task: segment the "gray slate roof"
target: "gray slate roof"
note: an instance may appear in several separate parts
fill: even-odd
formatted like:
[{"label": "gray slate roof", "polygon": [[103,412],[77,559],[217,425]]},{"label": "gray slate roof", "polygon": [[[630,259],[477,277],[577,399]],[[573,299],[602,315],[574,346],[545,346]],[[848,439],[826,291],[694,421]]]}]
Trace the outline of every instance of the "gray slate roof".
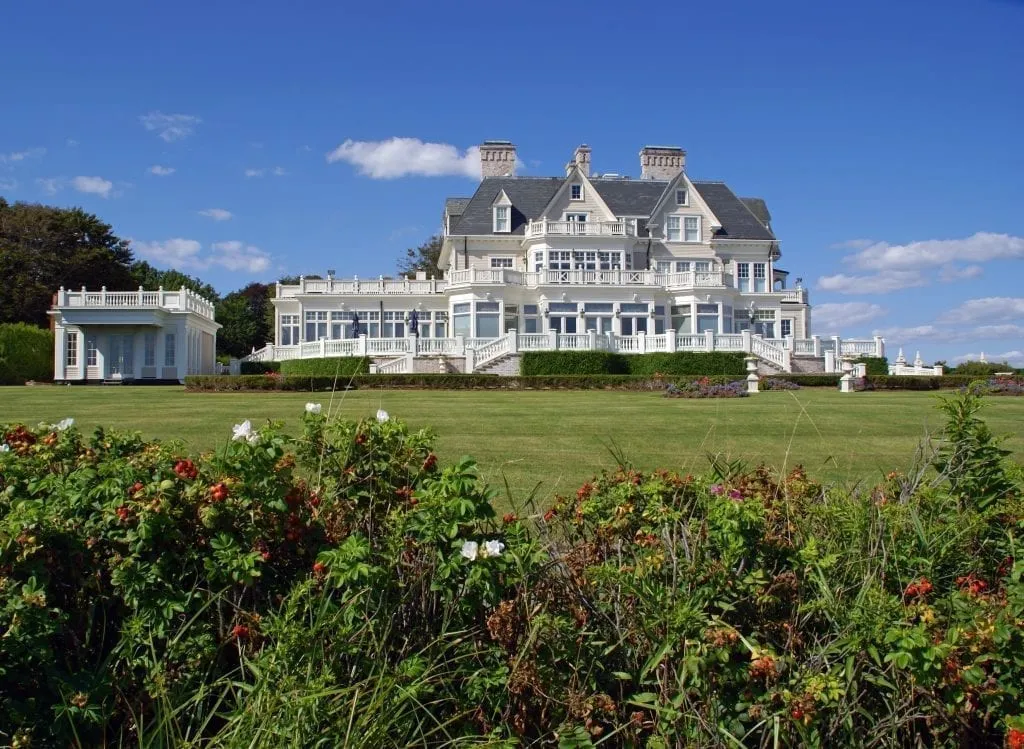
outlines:
[{"label": "gray slate roof", "polygon": [[[487,177],[482,180],[475,194],[464,207],[460,218],[451,229],[451,235],[484,235],[493,233],[492,204],[503,189],[513,205],[511,235],[524,235],[527,221],[538,217],[564,182],[564,177]],[[775,238],[756,214],[722,182],[693,182],[695,188],[724,226],[715,236],[739,239],[771,240]],[[666,181],[594,178],[591,182],[610,209],[618,216],[649,216],[668,185]],[[449,202],[462,199],[448,198],[446,209]]]},{"label": "gray slate roof", "polygon": [[764,199],[756,197],[741,197],[740,199],[747,207],[758,219],[763,224],[770,227],[771,216]]},{"label": "gray slate roof", "polygon": [[446,213],[450,216],[461,216],[472,198],[460,197],[450,197],[446,199],[445,207]]}]

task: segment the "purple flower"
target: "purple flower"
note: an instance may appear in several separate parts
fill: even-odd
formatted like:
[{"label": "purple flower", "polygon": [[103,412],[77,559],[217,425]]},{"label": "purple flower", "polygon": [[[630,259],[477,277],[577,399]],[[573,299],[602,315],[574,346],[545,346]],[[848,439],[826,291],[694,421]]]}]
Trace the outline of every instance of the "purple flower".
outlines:
[{"label": "purple flower", "polygon": [[721,495],[724,491],[724,487],[720,484],[716,484],[711,486],[709,490],[711,494],[717,495]]},{"label": "purple flower", "polygon": [[742,500],[743,496],[741,492],[737,489],[733,489],[729,491],[729,497],[734,500]]}]

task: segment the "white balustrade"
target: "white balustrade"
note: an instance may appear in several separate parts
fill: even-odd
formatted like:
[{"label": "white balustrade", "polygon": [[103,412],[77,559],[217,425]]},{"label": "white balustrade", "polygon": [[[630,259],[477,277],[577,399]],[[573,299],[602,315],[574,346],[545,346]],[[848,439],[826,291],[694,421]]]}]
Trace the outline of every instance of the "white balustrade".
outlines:
[{"label": "white balustrade", "polygon": [[790,369],[786,350],[766,341],[759,336],[751,336],[751,353],[775,364],[785,371],[789,371]]},{"label": "white balustrade", "polygon": [[612,350],[618,352],[632,353],[639,351],[638,339],[632,336],[623,336],[611,335],[610,339]]},{"label": "white balustrade", "polygon": [[585,333],[583,334],[559,334],[557,341],[558,348],[565,350],[590,350],[590,335]]},{"label": "white balustrade", "polygon": [[57,293],[56,307],[123,308],[147,308],[194,312],[209,319],[214,319],[214,308],[212,304],[189,289],[148,291],[143,290],[127,291],[90,291],[83,289],[76,291],[61,289]]},{"label": "white balustrade", "polygon": [[529,222],[526,233],[528,237],[542,237],[547,235],[562,236],[622,236],[631,237],[636,235],[635,228],[632,223],[624,221],[559,221],[539,220]]},{"label": "white balustrade", "polygon": [[875,355],[875,342],[872,340],[867,341],[863,340],[841,340],[841,355]]},{"label": "white balustrade", "polygon": [[646,352],[660,352],[668,350],[667,334],[654,334],[646,336]]},{"label": "white balustrade", "polygon": [[461,353],[458,349],[457,343],[457,339],[451,338],[417,338],[417,353],[431,355],[447,355]]},{"label": "white balustrade", "polygon": [[744,350],[744,338],[742,334],[721,334],[715,336],[714,341],[716,350],[736,351],[740,351]]},{"label": "white balustrade", "polygon": [[676,344],[677,350],[696,351],[702,351],[706,349],[706,336],[697,334],[677,334],[677,339]]},{"label": "white balustrade", "polygon": [[814,343],[813,339],[794,339],[794,352],[797,354],[814,355]]},{"label": "white balustrade", "polygon": [[376,364],[376,372],[379,374],[403,374],[412,372],[412,357],[407,355],[403,355],[392,360]]},{"label": "white balustrade", "polygon": [[550,337],[546,334],[518,334],[518,348],[522,351],[529,351],[548,350],[550,347]]},{"label": "white balustrade", "polygon": [[371,355],[388,355],[403,354],[408,352],[409,343],[407,338],[369,338],[367,341],[367,353]]}]

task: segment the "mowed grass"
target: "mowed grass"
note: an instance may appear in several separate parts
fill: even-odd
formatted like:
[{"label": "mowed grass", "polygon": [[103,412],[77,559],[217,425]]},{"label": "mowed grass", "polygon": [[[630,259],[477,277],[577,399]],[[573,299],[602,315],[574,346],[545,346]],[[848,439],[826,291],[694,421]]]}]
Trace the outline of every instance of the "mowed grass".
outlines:
[{"label": "mowed grass", "polygon": [[[483,476],[502,492],[505,476],[519,499],[540,482],[539,498],[570,492],[594,474],[614,464],[610,447],[643,469],[664,468],[698,472],[707,469],[709,454],[782,468],[802,464],[815,479],[848,483],[877,478],[881,473],[908,467],[921,440],[940,431],[943,422],[934,393],[840,393],[829,389],[761,393],[750,398],[714,400],[665,399],[654,393],[590,391],[403,391],[324,393],[188,393],[177,387],[38,387],[0,388],[0,423],[54,421],[71,416],[84,431],[99,425],[140,431],[146,438],[183,439],[195,452],[217,447],[230,438],[232,425],[248,418],[256,424],[282,419],[293,434],[298,432],[305,402],[315,400],[341,418],[371,417],[380,407],[414,427],[431,427],[436,433],[439,456],[447,462],[469,454],[478,461]],[[1005,446],[1024,461],[1024,398],[989,398],[983,415],[995,433],[1010,435]]]}]

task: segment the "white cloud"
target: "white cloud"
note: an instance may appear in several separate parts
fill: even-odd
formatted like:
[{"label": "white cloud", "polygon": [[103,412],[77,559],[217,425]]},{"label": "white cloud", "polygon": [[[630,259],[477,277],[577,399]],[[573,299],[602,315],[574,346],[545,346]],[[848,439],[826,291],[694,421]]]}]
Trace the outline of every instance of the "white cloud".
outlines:
[{"label": "white cloud", "polygon": [[[1015,367],[1024,367],[1024,351],[1014,349],[1001,353],[989,353],[985,354],[985,359],[991,363],[1001,363],[1005,362]],[[979,351],[978,353],[967,353],[953,358],[953,362],[974,361],[979,361],[983,352]]]},{"label": "white cloud", "polygon": [[927,240],[901,245],[893,245],[883,242],[878,242],[845,259],[860,269],[877,271],[910,270],[947,265],[959,261],[983,262],[1000,259],[1024,258],[1024,238],[987,232],[979,232],[965,239]]},{"label": "white cloud", "polygon": [[812,311],[813,327],[829,336],[842,331],[847,327],[860,325],[883,316],[887,313],[886,309],[877,304],[861,302],[850,302],[846,303],[829,303],[816,305]]},{"label": "white cloud", "polygon": [[146,171],[157,176],[168,176],[176,172],[176,168],[159,165],[153,165]]},{"label": "white cloud", "polygon": [[42,147],[36,147],[21,151],[13,152],[6,154],[0,154],[0,163],[7,162],[19,162],[29,158],[36,158],[41,157],[47,153],[47,149]]},{"label": "white cloud", "polygon": [[246,245],[239,241],[225,241],[212,244],[212,248],[217,253],[208,261],[214,265],[219,265],[229,270],[235,271],[242,270],[252,273],[258,273],[267,270],[270,266],[270,258],[269,254],[252,245]]},{"label": "white cloud", "polygon": [[80,144],[78,140],[72,138],[68,138],[67,140],[66,138],[66,145],[69,147],[76,147]]},{"label": "white cloud", "polygon": [[173,267],[181,270],[190,269],[202,270],[217,266],[233,271],[244,271],[250,273],[260,273],[266,271],[271,265],[271,256],[257,247],[235,240],[213,243],[205,253],[201,243],[193,239],[174,238],[159,242],[133,242],[133,247],[138,255],[161,266]]},{"label": "white cloud", "polygon": [[285,176],[287,173],[283,167],[277,166],[272,171],[273,176]]},{"label": "white cloud", "polygon": [[952,265],[945,265],[940,269],[939,279],[944,282],[952,282],[958,280],[975,278],[983,275],[983,268],[979,265],[970,265],[959,267]]},{"label": "white cloud", "polygon": [[66,179],[62,177],[53,177],[51,178],[37,178],[36,182],[47,195],[56,195],[65,185]]},{"label": "white cloud", "polygon": [[1024,297],[987,297],[969,300],[943,314],[940,318],[942,322],[951,323],[970,324],[1018,321],[1024,319]]},{"label": "white cloud", "polygon": [[210,218],[216,221],[224,221],[229,220],[233,217],[232,213],[224,209],[218,208],[212,208],[198,211],[198,214]]},{"label": "white cloud", "polygon": [[817,283],[818,289],[844,294],[881,294],[903,289],[924,286],[928,284],[928,280],[920,271],[897,271],[868,275],[852,275],[840,274],[819,277]]},{"label": "white cloud", "polygon": [[999,325],[984,325],[976,327],[972,329],[973,337],[983,339],[1020,339],[1024,340],[1024,326],[1012,324],[1003,324]]},{"label": "white cloud", "polygon": [[96,194],[103,198],[108,198],[113,188],[113,183],[100,177],[82,176],[77,176],[71,180],[71,184],[74,189],[80,192],[88,194]]},{"label": "white cloud", "polygon": [[256,169],[253,168],[245,170],[244,175],[249,178],[256,178],[264,176],[265,170],[263,169]]},{"label": "white cloud", "polygon": [[244,171],[244,175],[249,178],[261,178],[268,174],[268,173],[274,176],[285,176],[288,172],[282,167],[278,166],[269,170],[265,168],[249,168]]},{"label": "white cloud", "polygon": [[165,114],[158,111],[154,111],[140,116],[140,121],[147,131],[156,132],[165,142],[171,142],[185,138],[193,134],[196,126],[203,121],[197,116],[181,114]]},{"label": "white cloud", "polygon": [[177,268],[196,267],[205,267],[198,263],[198,257],[201,250],[201,244],[195,240],[180,238],[175,238],[160,242],[133,242],[133,247],[139,256],[158,264]]},{"label": "white cloud", "polygon": [[16,180],[10,179],[0,179],[0,190],[12,190],[16,189],[18,184]]},{"label": "white cloud", "polygon": [[347,140],[326,155],[328,163],[342,161],[357,167],[359,173],[375,179],[391,179],[406,176],[463,176],[477,179],[481,177],[478,146],[473,146],[460,153],[459,149],[452,145],[443,143],[426,143],[418,139],[394,137],[383,141],[359,141]]}]

